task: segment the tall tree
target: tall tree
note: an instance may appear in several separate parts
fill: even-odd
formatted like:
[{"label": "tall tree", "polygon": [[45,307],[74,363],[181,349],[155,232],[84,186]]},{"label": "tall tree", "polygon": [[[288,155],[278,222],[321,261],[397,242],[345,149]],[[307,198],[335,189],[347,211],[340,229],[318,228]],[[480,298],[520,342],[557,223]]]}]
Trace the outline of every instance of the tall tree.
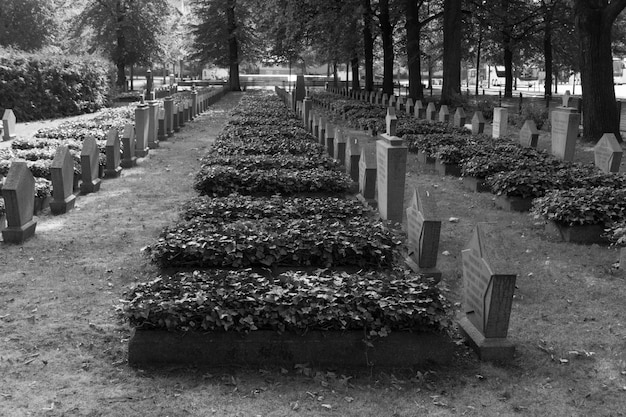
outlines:
[{"label": "tall tree", "polygon": [[249,4],[244,0],[193,0],[192,5],[199,23],[193,26],[195,57],[204,62],[212,62],[219,66],[229,67],[229,88],[233,91],[240,91],[239,66],[244,58],[250,58],[258,54],[251,29]]},{"label": "tall tree", "polygon": [[42,48],[52,42],[55,34],[55,25],[53,5],[50,0],[3,0],[0,9],[0,45],[14,47],[22,50],[31,51]]},{"label": "tall tree", "polygon": [[443,17],[444,33],[443,68],[443,85],[441,99],[441,104],[451,104],[455,98],[461,94],[461,88],[460,86],[461,80],[460,68],[461,60],[462,22],[461,18],[462,8],[461,10],[462,0],[445,0],[444,5]]},{"label": "tall tree", "polygon": [[374,52],[373,21],[373,13],[371,5],[371,0],[362,0],[363,33],[364,66],[365,68],[365,91],[372,91],[374,84],[373,82],[374,78],[373,74]]},{"label": "tall tree", "polygon": [[615,133],[619,138],[619,117],[616,106],[613,79],[611,40],[611,29],[617,17],[626,6],[626,0],[574,0],[574,9],[576,25],[579,37],[581,72],[581,81],[583,92],[583,137],[588,140],[597,140],[605,133]]},{"label": "tall tree", "polygon": [[382,88],[384,93],[393,94],[394,90],[394,82],[393,78],[394,64],[393,26],[390,10],[390,0],[380,0],[378,17],[381,34],[383,49],[383,84]]},{"label": "tall tree", "polygon": [[117,85],[123,90],[126,86],[125,70],[127,66],[138,64],[148,64],[160,54],[161,50],[160,37],[163,31],[161,24],[162,16],[166,15],[169,7],[166,0],[90,0],[86,7],[77,18],[74,34],[78,37],[88,37],[95,49],[102,48],[115,64],[117,68]]}]

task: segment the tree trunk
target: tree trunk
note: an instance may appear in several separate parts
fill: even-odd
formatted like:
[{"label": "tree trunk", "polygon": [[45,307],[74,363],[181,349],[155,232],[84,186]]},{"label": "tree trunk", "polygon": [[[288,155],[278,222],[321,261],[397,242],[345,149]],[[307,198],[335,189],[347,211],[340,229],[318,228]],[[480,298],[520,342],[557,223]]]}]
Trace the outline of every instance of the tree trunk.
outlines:
[{"label": "tree trunk", "polygon": [[374,42],[372,32],[372,24],[373,24],[371,4],[371,0],[363,0],[363,32],[364,54],[365,76],[365,91],[373,91],[373,63],[374,59],[373,56]]},{"label": "tree trunk", "polygon": [[479,94],[480,70],[480,64],[482,41],[483,32],[482,34],[482,29],[479,25],[479,36],[477,48],[476,63],[476,78],[475,95],[478,96]]},{"label": "tree trunk", "polygon": [[239,64],[238,51],[239,53],[238,41],[236,32],[237,30],[237,26],[235,16],[235,12],[236,0],[228,0],[226,11],[227,23],[229,54],[229,82],[231,91],[240,91]]},{"label": "tree trunk", "polygon": [[421,54],[420,39],[421,25],[419,21],[419,8],[415,0],[405,0],[405,5],[406,21],[405,25],[407,42],[406,48],[407,52],[409,87],[409,96],[415,99],[423,99],[423,88],[421,80]]},{"label": "tree trunk", "polygon": [[352,74],[352,89],[356,91],[360,91],[359,67],[359,60],[358,56],[354,56],[351,62]]},{"label": "tree trunk", "polygon": [[543,44],[544,54],[545,76],[544,89],[546,98],[551,100],[552,94],[552,73],[553,69],[552,62],[552,13],[553,9],[549,8],[546,12],[544,19],[544,37]]},{"label": "tree trunk", "polygon": [[394,92],[394,83],[393,76],[394,62],[393,39],[393,29],[390,21],[389,4],[389,0],[381,0],[379,17],[382,41],[383,45],[383,65],[384,69],[383,80],[383,92],[392,95]]},{"label": "tree trunk", "polygon": [[444,0],[444,20],[443,67],[443,83],[441,99],[441,104],[451,104],[455,98],[461,94],[461,45],[462,37],[461,6],[462,1],[457,0]]},{"label": "tree trunk", "polygon": [[123,91],[127,90],[125,70],[126,62],[126,54],[127,56],[125,34],[123,29],[125,18],[125,7],[119,0],[116,5],[116,14],[117,18],[116,35],[117,42],[116,49],[116,59],[115,59],[117,70],[117,86]]},{"label": "tree trunk", "polygon": [[338,74],[337,67],[337,60],[333,61],[333,84],[335,88],[338,88],[339,86]]},{"label": "tree trunk", "polygon": [[605,133],[613,133],[621,140],[619,133],[619,116],[616,104],[613,77],[611,41],[611,28],[616,17],[626,6],[626,0],[616,0],[600,8],[592,8],[587,1],[576,0],[575,10],[576,24],[579,35],[581,74],[581,81],[583,93],[583,138],[587,140],[596,141]]},{"label": "tree trunk", "polygon": [[511,45],[510,36],[505,35],[504,49],[504,55],[505,79],[505,83],[504,98],[512,98],[513,74],[512,68],[513,62],[513,53],[510,46]]}]

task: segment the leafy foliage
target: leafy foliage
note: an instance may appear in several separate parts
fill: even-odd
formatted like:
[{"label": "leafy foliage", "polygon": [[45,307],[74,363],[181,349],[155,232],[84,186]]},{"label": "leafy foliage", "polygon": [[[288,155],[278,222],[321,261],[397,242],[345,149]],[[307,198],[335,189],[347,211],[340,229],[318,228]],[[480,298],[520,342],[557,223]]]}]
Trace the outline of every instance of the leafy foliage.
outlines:
[{"label": "leafy foliage", "polygon": [[321,271],[312,274],[296,271],[287,272],[273,279],[247,270],[235,271],[212,271],[181,272],[172,276],[161,276],[149,282],[139,284],[124,294],[124,299],[118,308],[119,314],[137,328],[150,329],[247,332],[257,330],[275,330],[281,332],[303,332],[311,330],[365,330],[370,335],[386,336],[389,332],[405,330],[418,331],[443,331],[449,329],[451,321],[447,313],[450,305],[433,284],[418,275],[404,271],[391,271],[386,273],[366,272],[355,274]]},{"label": "leafy foliage", "polygon": [[26,51],[34,51],[42,48],[51,43],[55,34],[56,26],[54,19],[54,4],[49,0],[3,0],[0,15],[0,46],[19,48],[18,49]]}]

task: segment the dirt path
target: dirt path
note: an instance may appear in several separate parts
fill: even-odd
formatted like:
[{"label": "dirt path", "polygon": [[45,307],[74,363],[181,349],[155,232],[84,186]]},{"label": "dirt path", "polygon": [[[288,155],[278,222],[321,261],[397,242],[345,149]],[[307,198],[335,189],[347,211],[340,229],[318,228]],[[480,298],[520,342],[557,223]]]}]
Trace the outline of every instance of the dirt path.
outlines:
[{"label": "dirt path", "polygon": [[149,154],[148,158],[140,159],[138,167],[124,171],[119,179],[103,180],[100,192],[78,197],[75,210],[61,216],[53,216],[47,211],[39,217],[35,237],[21,246],[1,244],[0,249],[0,409],[0,416],[38,415],[53,406],[71,415],[88,415],[101,407],[100,399],[128,395],[129,387],[119,384],[120,374],[128,374],[125,363],[125,340],[128,336],[116,323],[113,306],[117,303],[123,288],[135,280],[155,274],[155,269],[141,257],[140,248],[153,241],[162,228],[177,217],[181,203],[194,195],[192,183],[199,166],[199,158],[227,120],[230,111],[239,100],[241,94],[231,94]]}]

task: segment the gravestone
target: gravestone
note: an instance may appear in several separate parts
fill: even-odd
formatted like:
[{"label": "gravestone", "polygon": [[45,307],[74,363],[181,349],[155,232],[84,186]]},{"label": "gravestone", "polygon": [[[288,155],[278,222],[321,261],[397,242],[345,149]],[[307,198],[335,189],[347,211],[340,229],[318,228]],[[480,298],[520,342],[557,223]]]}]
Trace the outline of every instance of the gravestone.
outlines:
[{"label": "gravestone", "polygon": [[392,107],[395,109],[397,104],[397,100],[395,95],[391,95],[389,98],[387,105],[388,107]]},{"label": "gravestone", "polygon": [[425,119],[426,117],[426,108],[423,104],[421,100],[417,100],[415,101],[414,110],[414,114],[415,118],[421,119]]},{"label": "gravestone", "polygon": [[6,141],[13,140],[16,136],[15,132],[16,126],[16,118],[12,109],[5,109],[2,120],[3,124],[3,140]]},{"label": "gravestone", "polygon": [[447,105],[441,105],[439,113],[439,121],[443,123],[449,123],[450,119],[450,114],[449,109]]},{"label": "gravestone", "polygon": [[473,116],[472,119],[472,134],[477,135],[477,134],[481,134],[484,132],[485,120],[483,115],[481,111],[476,111]]},{"label": "gravestone", "polygon": [[375,95],[375,99],[374,104],[381,104],[382,102],[382,94],[380,90],[378,91],[377,91]]},{"label": "gravestone", "polygon": [[375,141],[375,138],[371,136],[357,135],[351,135],[346,146],[346,154],[345,161],[346,173],[350,175],[351,179],[355,182],[359,182],[359,164],[362,151],[362,147]]},{"label": "gravestone", "polygon": [[326,144],[326,138],[325,134],[326,130],[326,123],[327,125],[326,117],[322,116],[320,116],[318,120],[318,136],[317,136],[319,143],[323,146],[327,145]]},{"label": "gravestone", "polygon": [[533,120],[526,120],[519,133],[519,142],[522,146],[527,147],[537,148],[538,143],[539,133],[535,123]]},{"label": "gravestone", "polygon": [[506,136],[508,131],[508,110],[502,107],[494,108],[492,130],[492,138],[498,138]]},{"label": "gravestone", "polygon": [[[168,137],[170,137],[174,135],[173,124],[174,102],[172,97],[168,96],[168,97],[164,98],[163,104],[165,113],[165,132]],[[198,113],[201,113],[201,104],[202,100],[200,95],[198,105],[199,109]],[[141,157],[145,155],[137,155]],[[140,133],[137,131],[137,136]]]},{"label": "gravestone", "polygon": [[580,114],[576,112],[576,109],[569,107],[560,107],[551,112],[551,130],[552,154],[561,159],[567,161],[573,161],[575,154],[576,141],[578,134],[580,119]]},{"label": "gravestone", "polygon": [[398,120],[395,112],[395,108],[391,107],[387,107],[386,124],[386,131],[388,135],[395,136],[396,134]]},{"label": "gravestone", "polygon": [[376,150],[375,142],[362,146],[359,162],[359,173],[358,177],[359,187],[359,193],[366,202],[374,202],[376,195],[376,171],[377,167]]},{"label": "gravestone", "polygon": [[339,163],[341,165],[345,166],[345,160],[347,141],[347,135],[344,135],[343,129],[336,125],[334,136],[334,146],[333,153],[334,157]]},{"label": "gravestone", "polygon": [[129,124],[131,123],[125,125],[124,131],[122,137],[123,157],[121,161],[121,166],[124,168],[129,168],[133,167],[137,165],[137,158],[135,155],[136,144],[135,143],[135,130],[133,124]]},{"label": "gravestone", "polygon": [[2,188],[2,194],[5,206],[7,225],[6,229],[2,230],[3,239],[5,243],[11,243],[20,244],[34,235],[37,222],[33,220],[35,188],[35,181],[33,176],[28,167],[26,162],[12,162],[8,173]]},{"label": "gravestone", "polygon": [[185,126],[184,109],[184,103],[182,102],[181,101],[178,105],[178,122],[179,128],[181,128]]},{"label": "gravestone", "polygon": [[615,134],[611,133],[605,133],[594,147],[594,153],[595,165],[601,170],[606,173],[612,173],[619,172],[623,151],[621,145],[617,140]]},{"label": "gravestone", "polygon": [[426,120],[431,121],[436,121],[436,115],[437,115],[435,103],[431,102],[427,105],[427,107],[425,112],[426,116]]},{"label": "gravestone", "polygon": [[52,213],[56,215],[66,213],[74,207],[76,198],[73,192],[74,176],[74,163],[73,158],[67,146],[59,146],[56,151],[55,156],[51,164],[50,169],[52,184],[52,200],[50,203],[50,209]]},{"label": "gravestone", "polygon": [[189,104],[187,100],[185,100],[183,104],[183,118],[184,122],[189,122],[190,120]]},{"label": "gravestone", "polygon": [[388,132],[379,136],[382,138],[376,141],[377,163],[377,200],[380,217],[384,220],[394,221],[399,223],[402,222],[403,212],[404,191],[406,176],[406,168],[408,149],[403,140],[397,137],[392,135]]},{"label": "gravestone", "polygon": [[149,109],[147,105],[138,105],[135,111],[135,132],[136,150],[135,152],[138,157],[144,157],[149,154],[148,139],[148,125]]},{"label": "gravestone", "polygon": [[159,108],[158,113],[158,123],[157,140],[160,141],[165,141],[167,138],[165,131],[165,111],[163,108]]},{"label": "gravestone", "polygon": [[399,96],[397,99],[396,104],[396,110],[398,113],[402,111],[405,107],[405,99],[403,96]]},{"label": "gravestone", "polygon": [[173,104],[172,115],[172,122],[173,120],[172,127],[174,132],[176,133],[180,132],[179,117],[179,106],[178,102]]},{"label": "gravestone", "polygon": [[158,121],[159,103],[156,101],[151,101],[147,103],[149,107],[148,128],[148,145],[149,149],[155,149],[159,147],[158,142]]},{"label": "gravestone", "polygon": [[386,93],[385,92],[382,96],[382,103],[381,101],[382,106],[387,107],[388,102],[389,98],[389,95]]},{"label": "gravestone", "polygon": [[406,101],[405,107],[405,111],[408,116],[413,115],[414,109],[414,104],[413,99],[409,97]]},{"label": "gravestone", "polygon": [[295,94],[295,102],[302,102],[306,96],[306,92],[304,76],[302,75],[297,75],[296,79]]},{"label": "gravestone", "polygon": [[119,132],[115,129],[110,129],[107,135],[106,148],[106,165],[104,173],[106,178],[114,178],[119,177],[123,167],[120,166],[120,145]]},{"label": "gravestone", "polygon": [[569,107],[570,103],[571,94],[569,90],[566,90],[565,94],[562,97],[562,107]]},{"label": "gravestone", "polygon": [[514,348],[511,342],[507,340],[508,328],[515,285],[517,274],[510,272],[508,245],[504,238],[500,235],[496,224],[478,223],[474,230],[467,249],[462,251],[462,256],[464,291],[463,309],[459,321],[460,327],[467,340],[482,360],[495,361],[509,361],[513,358]]},{"label": "gravestone", "polygon": [[319,117],[316,112],[311,112],[311,125],[312,127],[311,131],[312,135],[316,138],[319,138],[320,129],[319,122]]},{"label": "gravestone", "polygon": [[335,129],[335,125],[327,121],[324,133],[325,131],[325,144],[327,152],[330,157],[334,158],[334,145]]},{"label": "gravestone", "polygon": [[436,269],[437,259],[439,248],[441,225],[441,220],[438,214],[437,205],[435,200],[431,193],[422,187],[417,187],[414,191],[410,204],[406,211],[407,217],[407,230],[409,258],[407,262],[415,272],[434,278],[439,281],[442,275],[440,271]]},{"label": "gravestone", "polygon": [[87,136],[83,142],[83,146],[81,152],[81,162],[82,182],[80,188],[81,194],[86,194],[96,192],[100,189],[101,181],[99,177],[99,152],[96,140],[93,136]]},{"label": "gravestone", "polygon": [[193,120],[197,117],[198,113],[197,111],[198,107],[198,93],[195,89],[195,85],[194,88],[193,92],[192,90],[191,101],[191,119]]},{"label": "gravestone", "polygon": [[458,128],[462,128],[465,126],[466,122],[466,114],[463,108],[461,107],[460,107],[456,109],[454,116],[453,126]]},{"label": "gravestone", "polygon": [[302,117],[304,126],[308,129],[309,113],[311,112],[312,106],[312,102],[308,96],[306,97],[305,97],[302,103]]}]

